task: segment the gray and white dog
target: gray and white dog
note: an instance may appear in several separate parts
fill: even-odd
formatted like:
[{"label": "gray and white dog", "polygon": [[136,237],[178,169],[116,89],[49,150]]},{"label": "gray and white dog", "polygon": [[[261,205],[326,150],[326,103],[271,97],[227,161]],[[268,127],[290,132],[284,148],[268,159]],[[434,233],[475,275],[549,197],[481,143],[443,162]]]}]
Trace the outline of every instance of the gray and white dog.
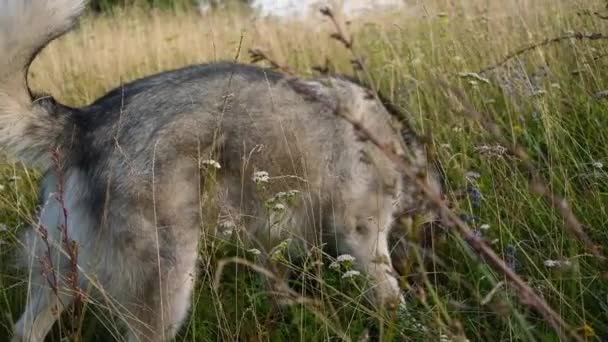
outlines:
[{"label": "gray and white dog", "polygon": [[[406,156],[422,171],[427,163],[422,148],[406,143],[395,130],[386,108],[362,87],[345,79],[329,77],[312,81],[289,77],[261,68],[231,63],[199,65],[154,75],[120,87],[84,108],[71,108],[56,102],[52,97],[35,97],[28,88],[27,73],[31,62],[48,43],[70,30],[85,6],[85,0],[0,0],[0,149],[29,165],[47,170],[42,183],[39,223],[24,233],[24,264],[30,271],[30,291],[25,311],[16,325],[14,341],[42,341],[62,311],[75,300],[74,286],[91,290],[109,300],[126,325],[128,341],[163,341],[173,338],[188,312],[199,247],[205,225],[216,218],[204,216],[205,198],[218,198],[224,211],[236,213],[250,234],[297,237],[304,247],[323,242],[335,253],[348,253],[356,257],[356,266],[370,276],[378,305],[395,306],[401,297],[391,262],[387,240],[394,213],[423,208],[392,162],[374,145],[358,138],[356,130],[342,115],[360,124],[398,153]],[[262,193],[278,193],[296,189],[302,200],[287,209],[278,229],[270,225]],[[222,166],[213,173],[214,188],[206,185],[208,170]],[[253,179],[266,183],[262,192]]]}]

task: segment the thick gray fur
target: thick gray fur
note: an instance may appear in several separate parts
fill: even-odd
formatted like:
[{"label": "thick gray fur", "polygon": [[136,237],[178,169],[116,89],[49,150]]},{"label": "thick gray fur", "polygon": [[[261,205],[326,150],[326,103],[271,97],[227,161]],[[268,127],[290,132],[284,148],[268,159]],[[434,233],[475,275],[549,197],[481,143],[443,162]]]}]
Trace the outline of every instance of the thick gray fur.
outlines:
[{"label": "thick gray fur", "polygon": [[[49,98],[34,99],[26,83],[27,70],[34,57],[47,43],[69,30],[85,5],[82,0],[0,0],[0,148],[16,158],[47,171],[42,183],[39,225],[25,231],[23,263],[30,272],[30,292],[25,310],[15,328],[14,341],[42,341],[61,312],[74,300],[73,287],[66,278],[73,268],[61,233],[65,228],[78,247],[78,285],[106,302],[125,323],[128,341],[164,341],[173,338],[188,313],[200,243],[210,236],[202,227],[215,227],[216,217],[205,215],[208,198],[254,239],[271,233],[274,242],[290,237],[305,248],[325,242],[330,252],[353,254],[357,267],[368,274],[373,282],[373,299],[380,306],[396,306],[401,297],[389,254],[388,237],[394,213],[424,208],[411,186],[407,186],[393,164],[377,147],[360,139],[352,125],[340,116],[358,122],[398,153],[409,156],[414,166],[422,171],[427,167],[423,147],[405,142],[395,130],[389,112],[362,87],[345,79],[330,77],[312,81],[294,78],[261,68],[230,63],[198,65],[151,76],[120,87],[85,108],[69,108]],[[264,202],[271,194],[298,189],[298,201],[280,214],[279,224],[269,226]],[[252,180],[257,171],[267,171],[271,177],[268,183],[257,184]],[[55,284],[49,287],[48,250],[54,267]],[[222,167],[216,170],[207,160],[216,160]]]}]

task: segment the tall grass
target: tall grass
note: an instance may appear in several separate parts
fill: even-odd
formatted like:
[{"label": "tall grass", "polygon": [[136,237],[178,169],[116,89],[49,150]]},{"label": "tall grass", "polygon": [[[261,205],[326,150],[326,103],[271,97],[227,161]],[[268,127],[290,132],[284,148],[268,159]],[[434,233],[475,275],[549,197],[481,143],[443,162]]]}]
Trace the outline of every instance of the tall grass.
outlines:
[{"label": "tall grass", "polygon": [[[541,197],[529,191],[528,176],[517,157],[507,154],[479,124],[469,121],[437,81],[443,79],[464,90],[477,110],[485,113],[506,132],[508,141],[524,146],[532,156],[536,168],[547,181],[552,192],[566,198],[593,241],[603,247],[608,243],[605,225],[608,220],[608,135],[603,131],[608,124],[606,100],[608,56],[607,41],[566,40],[529,51],[490,73],[466,77],[461,73],[479,71],[522,46],[569,32],[608,32],[608,23],[592,13],[603,9],[600,1],[532,1],[492,2],[471,0],[458,5],[437,0],[415,9],[354,21],[348,29],[354,33],[356,48],[372,75],[364,80],[398,105],[421,134],[426,135],[447,177],[447,195],[454,208],[502,258],[586,340],[608,339],[608,270],[569,231],[560,215]],[[256,262],[256,258],[238,239],[214,243],[201,250],[203,271],[192,301],[192,314],[178,340],[363,340],[368,336],[397,341],[448,340],[558,340],[558,334],[535,312],[529,309],[501,273],[494,270],[458,235],[448,231],[438,234],[430,251],[411,246],[410,275],[403,279],[407,302],[394,316],[368,308],[361,296],[366,281],[341,279],[348,265],[337,271],[316,264],[317,256],[312,255],[303,263],[285,263],[296,271],[289,285],[304,298],[317,298],[315,305],[305,299],[279,310],[268,295],[267,278],[246,265],[228,264],[219,287],[213,287],[217,262],[236,255]],[[240,12],[221,12],[204,18],[189,12],[151,12],[135,8],[84,19],[75,31],[52,44],[35,62],[30,75],[32,88],[43,90],[72,105],[85,105],[115,86],[143,76],[189,64],[225,60],[248,62],[247,49],[256,47],[304,77],[316,75],[313,67],[326,64],[337,73],[354,73],[349,51],[329,37],[330,25],[253,19]],[[12,323],[23,307],[26,287],[21,275],[11,267],[11,256],[16,249],[15,234],[34,219],[38,173],[8,162],[0,166],[0,340],[9,336]],[[120,335],[101,303],[88,305],[80,337],[70,332],[77,323],[64,319],[49,340],[57,341],[64,335],[83,341],[105,341]]]}]

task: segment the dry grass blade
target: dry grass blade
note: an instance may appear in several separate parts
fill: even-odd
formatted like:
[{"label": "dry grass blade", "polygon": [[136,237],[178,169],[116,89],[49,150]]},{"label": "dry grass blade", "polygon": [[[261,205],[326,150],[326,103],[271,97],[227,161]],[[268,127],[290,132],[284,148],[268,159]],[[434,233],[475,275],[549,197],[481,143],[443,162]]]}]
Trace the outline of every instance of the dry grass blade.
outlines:
[{"label": "dry grass blade", "polygon": [[602,20],[608,20],[608,15],[603,14],[597,11],[585,10],[581,11],[576,14],[583,16],[584,15],[590,16],[594,16]]},{"label": "dry grass blade", "polygon": [[331,34],[330,37],[344,44],[345,47],[350,49],[353,45],[353,38],[347,31],[338,19],[333,11],[330,7],[324,7],[320,9],[321,14],[329,18],[332,22],[336,28],[337,32]]},{"label": "dry grass blade", "polygon": [[502,59],[497,63],[491,65],[480,70],[478,74],[484,73],[492,70],[502,66],[512,59],[531,50],[554,43],[560,42],[566,40],[572,39],[581,40],[601,40],[608,39],[607,35],[597,32],[571,32],[557,37],[547,38],[541,41],[518,49],[508,54]]},{"label": "dry grass blade", "polygon": [[366,79],[370,81],[371,94],[379,101],[381,101],[378,95],[378,91],[373,82],[373,78],[363,59],[355,50],[353,42],[354,40],[352,36],[346,28],[346,24],[341,22],[330,7],[323,7],[320,11],[322,15],[328,17],[331,21],[336,31],[329,36],[341,42],[347,50],[351,53],[352,57],[350,62],[355,72],[362,72]]},{"label": "dry grass blade", "polygon": [[266,61],[270,66],[273,69],[279,70],[289,75],[293,75],[294,73],[289,67],[282,65],[271,57],[265,52],[261,49],[257,48],[252,48],[248,50],[250,57],[250,63],[257,63],[262,61]]}]

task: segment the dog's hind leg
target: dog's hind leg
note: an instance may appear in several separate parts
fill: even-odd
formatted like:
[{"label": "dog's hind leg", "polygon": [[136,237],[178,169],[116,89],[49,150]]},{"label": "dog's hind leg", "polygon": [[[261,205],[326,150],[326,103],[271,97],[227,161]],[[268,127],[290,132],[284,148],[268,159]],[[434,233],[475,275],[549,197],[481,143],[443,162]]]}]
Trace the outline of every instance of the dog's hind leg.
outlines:
[{"label": "dog's hind leg", "polygon": [[168,316],[164,325],[166,331],[169,338],[174,338],[178,332],[183,323],[186,318],[191,305],[191,296],[197,274],[196,270],[197,250],[191,253],[190,261],[182,261],[181,270],[175,274],[174,282],[168,286],[169,290],[165,298],[167,305]]},{"label": "dog's hind leg", "polygon": [[130,300],[133,304],[128,308],[133,315],[127,321],[129,328],[129,342],[147,342],[168,341],[175,337],[188,312],[190,305],[190,297],[196,275],[199,241],[201,234],[201,216],[200,189],[195,182],[199,181],[200,173],[198,162],[187,157],[171,161],[171,167],[159,172],[155,178],[154,201],[154,220],[149,220],[148,226],[141,228],[148,240],[141,248],[142,253],[135,254],[131,264],[146,271],[145,278],[140,278],[134,293],[140,293]]},{"label": "dog's hind leg", "polygon": [[[27,230],[21,238],[23,245],[23,253],[19,261],[28,269],[30,275],[27,301],[25,310],[15,326],[13,341],[25,341],[29,342],[42,341],[60,315],[62,311],[72,303],[74,297],[70,294],[71,290],[65,281],[70,269],[69,262],[59,250],[61,245],[61,234],[59,228],[62,210],[58,202],[54,200],[47,200],[44,204],[40,214],[40,221],[39,228]],[[42,198],[47,199],[56,189],[56,180],[53,174],[46,174],[43,184],[45,184]]]},{"label": "dog's hind leg", "polygon": [[196,247],[179,246],[188,250],[187,256],[183,248],[180,252],[181,260],[163,274],[159,283],[157,275],[151,279],[145,295],[146,303],[138,301],[135,305],[131,305],[131,316],[127,321],[129,329],[128,342],[156,342],[171,340],[175,337],[187,315],[190,307],[191,294],[196,276],[196,266],[197,254]]},{"label": "dog's hind leg", "polygon": [[[72,304],[73,296],[70,292],[71,290],[65,287],[59,279],[57,284],[51,284],[41,273],[33,274],[38,267],[34,267],[32,273],[32,278],[30,284],[30,294],[27,300],[26,309],[16,324],[14,333],[13,342],[33,342],[44,341],[45,337],[48,333],[65,308]],[[62,275],[59,271],[55,271],[57,279]]]}]

